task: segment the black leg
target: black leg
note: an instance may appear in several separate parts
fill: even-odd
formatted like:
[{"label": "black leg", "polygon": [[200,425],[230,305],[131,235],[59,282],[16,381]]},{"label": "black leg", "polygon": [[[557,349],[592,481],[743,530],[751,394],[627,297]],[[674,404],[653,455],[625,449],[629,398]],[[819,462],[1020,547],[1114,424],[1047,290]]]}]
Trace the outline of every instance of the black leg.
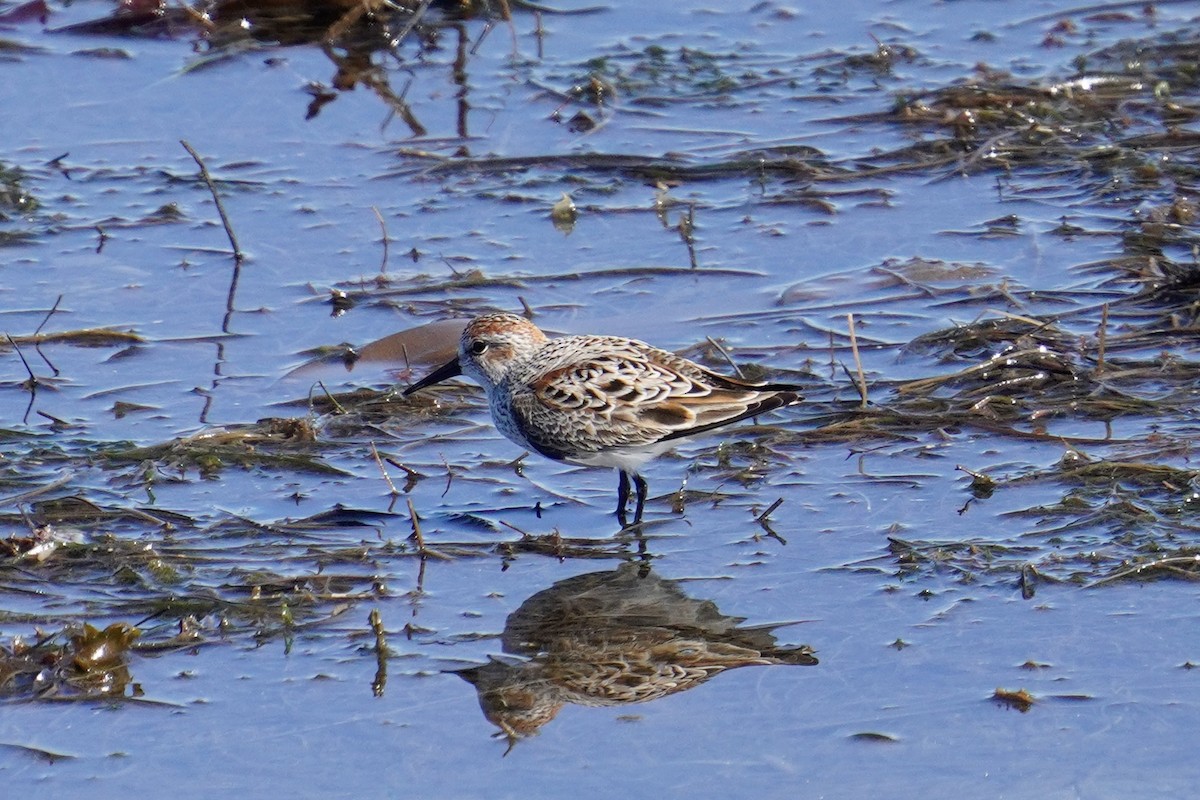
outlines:
[{"label": "black leg", "polygon": [[616,513],[619,522],[623,528],[627,526],[626,507],[627,507],[630,491],[630,486],[628,474],[623,470],[618,470],[619,475],[618,492],[618,502]]},{"label": "black leg", "polygon": [[641,522],[648,490],[648,485],[644,478],[635,472],[632,477],[636,488],[636,502],[634,519],[635,526]]}]

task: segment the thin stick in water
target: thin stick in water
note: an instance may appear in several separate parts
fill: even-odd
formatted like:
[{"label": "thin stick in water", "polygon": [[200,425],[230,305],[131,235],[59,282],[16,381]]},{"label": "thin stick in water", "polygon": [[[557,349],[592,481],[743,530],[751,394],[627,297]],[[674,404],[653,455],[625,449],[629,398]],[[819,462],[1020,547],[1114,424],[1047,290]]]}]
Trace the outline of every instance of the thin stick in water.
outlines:
[{"label": "thin stick in water", "polygon": [[59,294],[56,299],[55,302],[35,331],[33,335],[36,339],[41,332],[43,328],[52,316],[58,309],[63,298],[63,294]]},{"label": "thin stick in water", "polygon": [[835,336],[834,332],[831,328],[828,332],[829,341],[830,369],[830,378],[833,379],[836,375],[838,362],[836,353]]},{"label": "thin stick in water", "polygon": [[389,251],[389,236],[385,221],[379,209],[375,206],[370,206],[378,220],[382,234],[382,257],[380,269],[381,275],[386,275],[387,266]]},{"label": "thin stick in water", "polygon": [[761,523],[765,522],[769,517],[785,500],[781,497],[773,502],[769,507],[755,518],[755,521]]},{"label": "thin stick in water", "polygon": [[1104,370],[1105,366],[1106,345],[1109,309],[1108,302],[1102,305],[1100,325],[1098,335],[1098,349],[1097,362],[1095,370],[1096,374],[1100,373]]},{"label": "thin stick in water", "polygon": [[441,496],[444,498],[451,488],[453,477],[453,472],[443,454],[442,458],[442,462],[446,469],[447,475],[447,479],[445,488]]},{"label": "thin stick in water", "polygon": [[425,555],[426,551],[424,540],[420,525],[420,521],[411,498],[407,498],[407,504],[411,519],[412,525],[412,533],[409,538],[412,541],[417,545],[418,551],[421,555]]},{"label": "thin stick in water", "polygon": [[397,496],[401,494],[394,484],[389,475],[373,440],[370,444],[373,457],[379,468],[392,496]]},{"label": "thin stick in water", "polygon": [[[13,337],[6,332],[5,335],[11,345],[25,368],[29,377],[26,381],[21,384],[22,388],[27,389],[30,394],[28,402],[22,418],[23,423],[27,422],[29,413],[36,399],[37,389],[40,383],[30,367],[27,361]],[[66,424],[39,411],[38,413],[51,419],[56,424],[61,424],[66,428]]]},{"label": "thin stick in water", "polygon": [[[338,414],[347,414],[346,409],[341,405],[337,399],[328,389],[324,384],[323,381],[318,381],[317,384],[321,389],[332,404],[333,407]],[[312,406],[311,397],[311,390],[310,393],[310,410]]]},{"label": "thin stick in water", "polygon": [[734,361],[725,348],[710,336],[706,336],[706,340],[724,359],[740,380],[745,378],[744,374],[740,368]]},{"label": "thin stick in water", "polygon": [[866,379],[858,348],[855,327],[854,315],[852,313],[847,315],[849,331],[849,336],[851,348],[856,368],[858,380],[858,387],[861,398],[861,407],[866,408],[868,404],[868,392]]},{"label": "thin stick in water", "polygon": [[421,4],[413,11],[405,26],[393,37],[389,43],[392,49],[397,48],[408,35],[419,23],[432,4],[433,0],[422,0]]},{"label": "thin stick in water", "polygon": [[186,140],[180,140],[181,144],[198,165],[201,177],[209,189],[217,208],[222,223],[233,250],[234,259],[239,263],[245,258],[239,246],[230,222],[211,176],[204,162],[201,157]]},{"label": "thin stick in water", "polygon": [[377,697],[383,697],[387,680],[387,663],[390,652],[387,645],[386,632],[380,612],[376,609],[372,609],[369,614],[368,621],[375,638],[374,648],[377,661],[377,669],[371,684],[373,695]]},{"label": "thin stick in water", "polygon": [[36,390],[40,383],[31,368],[16,342],[10,334],[5,333],[5,337],[13,348],[24,367],[28,375],[28,379],[20,385],[25,389],[36,394]]},{"label": "thin stick in water", "polygon": [[64,295],[60,294],[56,299],[55,302],[35,331],[33,335],[34,341],[34,348],[45,364],[52,370],[55,377],[59,376],[60,372],[57,368],[46,356],[40,349],[40,335],[43,328],[58,309]]},{"label": "thin stick in water", "polygon": [[407,466],[391,457],[384,457],[384,461],[405,473],[407,478],[405,491],[407,491],[425,476],[416,470]]}]

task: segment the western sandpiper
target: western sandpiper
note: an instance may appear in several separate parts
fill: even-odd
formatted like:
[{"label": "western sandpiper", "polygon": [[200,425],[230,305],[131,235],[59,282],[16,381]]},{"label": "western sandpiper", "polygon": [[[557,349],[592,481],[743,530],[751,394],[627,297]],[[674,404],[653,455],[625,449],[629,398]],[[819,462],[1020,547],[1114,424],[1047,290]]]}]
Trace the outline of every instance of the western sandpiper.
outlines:
[{"label": "western sandpiper", "polygon": [[500,432],[520,446],[555,460],[584,465],[614,467],[619,473],[617,517],[623,527],[628,524],[626,514],[631,485],[636,488],[635,524],[641,522],[648,486],[637,470],[647,461],[686,438],[802,400],[797,386],[779,383],[754,383],[719,375],[687,359],[630,338],[595,335],[576,335],[550,339],[529,320],[509,313],[491,313],[471,319],[461,334],[457,357],[406,389],[405,395],[464,373],[486,389],[493,421]]}]

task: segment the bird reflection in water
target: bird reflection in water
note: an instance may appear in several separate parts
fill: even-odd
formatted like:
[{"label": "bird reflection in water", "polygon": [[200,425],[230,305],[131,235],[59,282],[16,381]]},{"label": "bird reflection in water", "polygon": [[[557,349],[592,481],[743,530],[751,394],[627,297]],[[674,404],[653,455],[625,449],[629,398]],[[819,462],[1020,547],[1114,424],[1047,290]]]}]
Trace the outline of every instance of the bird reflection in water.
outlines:
[{"label": "bird reflection in water", "polygon": [[485,665],[456,672],[476,688],[483,713],[511,742],[539,731],[567,702],[587,706],[614,706],[648,701],[692,688],[729,669],[754,665],[814,665],[819,662],[808,645],[778,646],[773,631],[778,625],[738,627],[744,618],[723,615],[712,601],[688,598],[676,582],[658,577],[646,564],[627,564],[616,570],[585,574],[566,579],[530,597],[508,618],[501,639],[504,652],[526,660],[492,658]]}]

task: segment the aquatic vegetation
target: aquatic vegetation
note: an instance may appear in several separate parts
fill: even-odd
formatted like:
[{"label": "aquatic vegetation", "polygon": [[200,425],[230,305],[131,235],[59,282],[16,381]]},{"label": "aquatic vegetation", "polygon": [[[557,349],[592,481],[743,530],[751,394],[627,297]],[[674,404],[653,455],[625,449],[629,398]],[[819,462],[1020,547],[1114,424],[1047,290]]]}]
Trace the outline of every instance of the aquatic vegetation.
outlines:
[{"label": "aquatic vegetation", "polygon": [[[574,10],[529,3],[138,1],[105,10],[34,2],[0,12],[5,35],[49,46],[0,46],[0,66],[29,82],[64,60],[80,80],[51,86],[70,146],[48,151],[42,123],[13,138],[0,171],[0,244],[5,247],[1,393],[8,401],[0,442],[0,698],[18,726],[52,704],[158,734],[221,719],[219,736],[171,756],[254,739],[300,764],[374,758],[369,780],[447,774],[471,795],[491,756],[516,777],[540,758],[566,776],[571,754],[640,779],[673,762],[674,793],[705,791],[715,763],[743,794],[779,794],[858,747],[894,744],[906,765],[961,786],[978,777],[944,768],[982,744],[1001,754],[1087,728],[1088,747],[1110,732],[1114,703],[1160,703],[1172,742],[1186,726],[1182,672],[1194,665],[1177,599],[1199,576],[1195,403],[1200,392],[1197,36],[1142,9],[1103,21],[1069,10],[937,41],[943,24],[905,25],[909,3],[841,32],[783,4],[662,9],[677,27],[605,28],[632,6]],[[610,525],[609,481],[531,458],[494,434],[480,391],[461,383],[406,399],[401,389],[448,355],[464,318],[493,309],[521,313],[558,334],[597,329],[662,342],[711,369],[802,385],[801,405],[667,455],[636,531]],[[3,753],[61,767],[71,750],[20,732]],[[89,740],[77,750],[97,777],[124,754]],[[1103,712],[1068,720],[1057,706],[1095,693]],[[906,775],[884,758],[863,792]],[[1136,775],[1171,772],[1139,749]],[[154,774],[144,749],[127,774]],[[144,708],[171,709],[160,730]]]}]

